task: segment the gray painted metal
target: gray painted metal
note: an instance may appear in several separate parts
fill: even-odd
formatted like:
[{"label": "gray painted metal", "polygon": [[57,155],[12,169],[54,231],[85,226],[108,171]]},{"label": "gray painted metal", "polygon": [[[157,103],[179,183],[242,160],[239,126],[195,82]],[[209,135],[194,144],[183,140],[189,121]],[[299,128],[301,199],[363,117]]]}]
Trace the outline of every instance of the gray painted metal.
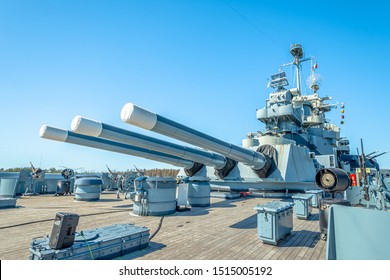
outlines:
[{"label": "gray painted metal", "polygon": [[209,179],[204,177],[195,177],[195,176],[189,178],[188,187],[188,200],[189,204],[193,207],[206,207],[210,206],[210,190],[211,190],[210,186]]},{"label": "gray painted metal", "polygon": [[[0,172],[0,179],[13,179],[17,180],[15,195],[21,195],[26,192],[31,191],[36,194],[41,193],[52,194],[56,193],[57,189],[57,181],[64,178],[58,173],[45,173],[42,179],[33,179],[29,170],[24,169],[19,172]],[[0,183],[0,194],[4,189],[4,184],[2,188]]]},{"label": "gray painted metal", "polygon": [[326,240],[327,238],[328,226],[329,216],[329,212],[332,205],[338,205],[349,206],[351,205],[349,201],[348,200],[340,199],[321,199],[320,203],[319,218],[320,232],[320,236],[322,240]]},{"label": "gray painted metal", "polygon": [[115,224],[108,226],[94,229],[76,233],[75,243],[70,247],[63,249],[56,250],[49,248],[49,237],[36,239],[31,242],[30,250],[30,260],[90,260],[92,259],[97,260],[102,259],[109,260],[123,255],[132,252],[146,248],[149,244],[149,229],[145,227],[140,227],[129,224]]},{"label": "gray painted metal", "polygon": [[25,169],[23,169],[19,172],[0,172],[0,180],[3,179],[16,179],[18,180],[16,190],[16,195],[19,195],[24,193],[29,187],[31,183],[32,178],[31,177],[30,171]]},{"label": "gray painted metal", "polygon": [[103,185],[102,188],[105,190],[112,190],[116,189],[116,185],[114,189],[114,182],[113,178],[108,174],[110,173],[103,173],[102,172],[101,177],[103,181]]},{"label": "gray painted metal", "polygon": [[241,196],[239,192],[234,192],[218,191],[214,191],[210,193],[210,195],[211,197],[227,199],[237,199]]},{"label": "gray painted metal", "polygon": [[293,227],[293,203],[277,201],[273,201],[266,204],[259,205],[253,209],[257,210],[258,234],[258,238],[264,242],[269,244],[276,245],[278,244],[278,241],[291,232]]},{"label": "gray painted metal", "polygon": [[68,180],[62,179],[64,180],[58,180],[57,185],[57,190],[56,194],[62,195],[66,194],[70,194],[70,190],[71,182]]},{"label": "gray painted metal", "polygon": [[44,185],[46,186],[46,193],[51,193],[53,194],[57,192],[58,181],[62,179],[45,179]]},{"label": "gray painted metal", "polygon": [[[231,144],[218,139],[168,119],[139,107],[133,104],[129,103],[122,108],[121,117],[124,122],[131,124],[177,139],[200,147],[212,151],[222,154],[224,156],[245,164],[256,170],[262,169],[265,164],[265,159],[263,155],[254,151]],[[148,118],[155,119],[154,124],[144,126],[142,121],[145,117]]]},{"label": "gray painted metal", "polygon": [[23,194],[31,187],[32,179],[31,175],[29,170],[23,169],[19,172],[19,174],[18,183],[16,191],[16,194]]},{"label": "gray painted metal", "polygon": [[16,207],[16,203],[17,199],[16,198],[12,198],[6,197],[8,198],[0,197],[0,209],[3,208],[12,208]]},{"label": "gray painted metal", "polygon": [[322,199],[323,195],[323,191],[321,190],[308,190],[304,192],[308,194],[312,194],[312,207],[317,208],[319,208],[320,204],[320,200]]},{"label": "gray painted metal", "polygon": [[18,172],[0,172],[0,179],[5,178],[12,178],[17,179],[19,178],[19,174],[21,173]]},{"label": "gray painted metal", "polygon": [[79,134],[69,131],[45,125],[41,127],[40,133],[40,137],[53,140],[75,144],[119,153],[135,156],[141,157],[170,164],[177,166],[187,168],[191,168],[195,162],[190,161],[174,156],[142,148],[129,145],[108,140]]},{"label": "gray painted metal", "polygon": [[179,208],[183,207],[187,208],[189,206],[188,199],[188,184],[186,184],[182,183],[178,185],[177,196],[177,207]]},{"label": "gray painted metal", "polygon": [[18,179],[15,179],[4,178],[0,179],[0,197],[4,197],[13,198],[16,196],[16,190],[18,182]]},{"label": "gray painted metal", "polygon": [[297,218],[300,219],[309,219],[307,218],[311,215],[312,207],[312,199],[313,195],[311,194],[299,194],[292,196],[293,201],[294,199],[294,212]]},{"label": "gray painted metal", "polygon": [[332,205],[329,212],[328,235],[326,259],[331,260],[390,260],[390,243],[387,241],[390,234],[390,213],[385,211],[378,211],[365,208],[349,207],[338,205]]},{"label": "gray painted metal", "polygon": [[99,137],[143,148],[161,152],[179,157],[185,159],[201,163],[208,166],[211,166],[217,169],[222,169],[226,163],[226,158],[221,155],[214,153],[176,144],[123,129],[83,117],[77,116],[72,122],[72,131],[78,133],[91,136]]},{"label": "gray painted metal", "polygon": [[137,215],[144,216],[160,216],[172,214],[176,212],[176,180],[171,177],[139,177],[134,182],[135,191],[131,197],[134,202],[133,205],[133,213]]},{"label": "gray painted metal", "polygon": [[75,180],[75,189],[74,193],[75,197],[74,199],[78,201],[95,201],[100,199],[100,194],[102,190],[101,188],[102,188],[103,183],[102,179],[94,177],[83,177]]}]

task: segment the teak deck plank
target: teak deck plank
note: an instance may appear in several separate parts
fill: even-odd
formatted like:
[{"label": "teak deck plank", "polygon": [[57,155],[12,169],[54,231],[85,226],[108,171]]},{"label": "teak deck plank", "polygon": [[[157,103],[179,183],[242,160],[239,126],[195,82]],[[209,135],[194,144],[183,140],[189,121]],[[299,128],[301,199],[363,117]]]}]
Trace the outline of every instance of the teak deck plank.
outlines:
[{"label": "teak deck plank", "polygon": [[[248,197],[232,200],[225,200],[218,198],[211,198],[211,207],[202,208],[194,207],[191,211],[179,212],[165,217],[161,229],[150,243],[149,248],[120,257],[124,259],[155,260],[161,259],[182,260],[192,259],[197,260],[217,260],[296,259],[324,259],[326,252],[326,242],[319,239],[318,209],[314,209],[308,220],[299,220],[294,216],[293,220],[294,226],[292,233],[279,242],[278,246],[266,244],[259,240],[257,234],[257,220],[255,206],[274,200],[269,198]],[[132,200],[116,199],[116,193],[102,193],[100,201],[91,202],[75,202],[73,196],[63,196],[43,195],[17,198],[17,208],[0,209],[0,260],[25,260],[29,258],[30,242],[35,238],[50,235],[53,225],[54,218],[57,212],[68,212],[80,215],[77,231],[85,230],[115,224],[131,223],[140,226],[148,227],[151,234],[156,230],[161,217],[151,216],[143,217],[132,215]]]}]

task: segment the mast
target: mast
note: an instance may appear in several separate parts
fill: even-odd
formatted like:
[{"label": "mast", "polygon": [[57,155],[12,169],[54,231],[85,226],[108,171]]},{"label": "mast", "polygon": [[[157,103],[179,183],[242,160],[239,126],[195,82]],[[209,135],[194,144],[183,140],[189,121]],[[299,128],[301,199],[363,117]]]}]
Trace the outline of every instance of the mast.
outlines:
[{"label": "mast", "polygon": [[290,47],[290,52],[293,57],[294,57],[294,61],[293,63],[296,67],[296,78],[297,88],[300,95],[301,93],[301,74],[300,67],[301,59],[303,56],[303,52],[302,45],[298,44],[292,44]]}]

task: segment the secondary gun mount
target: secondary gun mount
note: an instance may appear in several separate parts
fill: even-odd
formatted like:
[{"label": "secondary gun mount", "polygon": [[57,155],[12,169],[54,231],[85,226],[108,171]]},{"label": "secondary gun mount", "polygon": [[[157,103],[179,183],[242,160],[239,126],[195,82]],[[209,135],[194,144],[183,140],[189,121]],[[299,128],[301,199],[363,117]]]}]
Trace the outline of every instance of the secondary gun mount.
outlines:
[{"label": "secondary gun mount", "polygon": [[226,157],[235,161],[240,162],[252,168],[252,169],[260,178],[265,178],[272,165],[272,159],[268,156],[259,152],[237,146],[223,141],[183,125],[146,110],[131,103],[127,103],[123,108],[121,112],[121,118],[124,122],[149,130],[165,135],[214,152],[219,153]]}]

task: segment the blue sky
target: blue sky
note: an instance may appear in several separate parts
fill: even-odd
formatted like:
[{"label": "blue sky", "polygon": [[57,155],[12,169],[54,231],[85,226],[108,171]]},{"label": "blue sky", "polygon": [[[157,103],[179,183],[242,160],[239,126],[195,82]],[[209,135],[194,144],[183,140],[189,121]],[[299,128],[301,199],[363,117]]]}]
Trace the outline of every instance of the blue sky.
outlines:
[{"label": "blue sky", "polygon": [[[0,0],[0,168],[28,166],[30,161],[44,168],[65,166],[90,170],[105,170],[105,164],[116,170],[132,169],[135,164],[138,168],[172,167],[168,165],[133,157],[42,139],[38,135],[39,127],[44,124],[69,129],[72,118],[78,114],[123,128],[166,139],[155,134],[122,123],[119,116],[123,105],[130,102],[226,141],[240,145],[247,132],[261,130],[265,127],[255,117],[255,109],[263,107],[270,91],[266,88],[267,78],[278,70],[280,64],[292,61],[289,49],[290,43],[301,43],[307,56],[317,56],[318,71],[325,79],[319,94],[333,96],[333,102],[345,102],[345,124],[342,128],[342,135],[349,138],[354,152],[363,137],[366,152],[390,150],[388,123],[390,112],[390,96],[388,88],[390,56],[390,30],[387,18],[390,5],[384,1],[357,2],[353,1],[240,1],[236,0],[98,1],[44,1]],[[327,116],[333,122],[339,125],[341,112],[335,110]],[[382,167],[390,167],[390,154],[379,158]]]}]

